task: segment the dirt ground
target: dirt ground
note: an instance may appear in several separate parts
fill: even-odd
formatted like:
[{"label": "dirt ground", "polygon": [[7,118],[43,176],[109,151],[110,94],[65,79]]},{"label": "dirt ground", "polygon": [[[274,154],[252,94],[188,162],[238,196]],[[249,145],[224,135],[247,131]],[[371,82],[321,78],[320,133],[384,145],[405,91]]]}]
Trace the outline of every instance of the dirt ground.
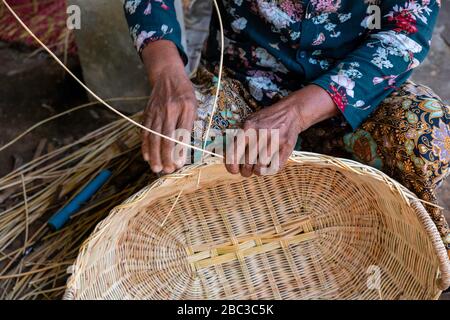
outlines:
[{"label": "dirt ground", "polygon": [[[60,67],[45,54],[32,49],[0,42],[0,99],[0,146],[5,144],[27,128],[39,121],[75,106],[87,102],[87,97],[84,91],[72,80],[66,76]],[[42,126],[8,149],[0,153],[0,177],[9,172],[15,167],[32,159],[39,143],[45,143],[44,152],[69,143],[117,117],[100,107],[96,107],[75,112],[58,120]],[[450,54],[450,9],[447,5],[443,9],[433,42],[432,50],[428,59],[414,74],[414,80],[432,87],[445,101],[450,103],[450,65],[448,61]],[[441,203],[446,209],[447,218],[450,222],[450,178],[441,187],[439,194]],[[73,57],[68,60],[68,65],[80,75],[82,75],[77,58]],[[443,298],[450,299],[450,295]]]},{"label": "dirt ground", "polygon": [[[35,49],[31,49],[0,42],[0,104],[0,126],[2,134],[0,136],[0,145],[3,145],[37,122],[68,109],[87,102],[87,97],[82,89],[64,74],[63,70],[44,53],[36,53]],[[74,112],[58,120],[42,126],[0,154],[0,176],[4,175],[22,163],[27,162],[33,158],[35,150],[41,140],[46,139],[45,152],[69,143],[115,118],[101,108],[88,108],[90,109]],[[68,60],[68,65],[80,75],[79,61],[73,57]]]}]

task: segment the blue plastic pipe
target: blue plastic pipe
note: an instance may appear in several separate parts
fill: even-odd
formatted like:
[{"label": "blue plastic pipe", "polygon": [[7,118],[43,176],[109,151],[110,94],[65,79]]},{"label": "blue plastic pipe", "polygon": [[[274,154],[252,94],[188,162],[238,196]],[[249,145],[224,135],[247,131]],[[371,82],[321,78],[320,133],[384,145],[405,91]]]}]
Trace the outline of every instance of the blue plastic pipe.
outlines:
[{"label": "blue plastic pipe", "polygon": [[103,170],[84,188],[65,206],[53,215],[48,222],[49,227],[54,230],[58,230],[62,228],[65,224],[71,217],[74,214],[81,208],[81,206],[89,200],[108,180],[111,176],[112,172],[108,170]]}]

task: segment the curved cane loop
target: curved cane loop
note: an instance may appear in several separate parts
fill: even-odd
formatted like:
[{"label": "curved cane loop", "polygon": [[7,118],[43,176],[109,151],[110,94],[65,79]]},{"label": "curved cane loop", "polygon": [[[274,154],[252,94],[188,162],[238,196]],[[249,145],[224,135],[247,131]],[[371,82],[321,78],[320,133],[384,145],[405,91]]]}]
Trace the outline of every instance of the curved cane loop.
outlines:
[{"label": "curved cane loop", "polygon": [[[38,42],[42,47],[63,69],[91,95],[102,104],[111,111],[115,113],[119,116],[140,128],[147,131],[160,137],[171,141],[188,148],[196,150],[211,155],[221,158],[223,158],[223,156],[195,146],[183,142],[150,129],[130,118],[113,107],[100,97],[94,92],[86,85],[55,55],[34,33],[23,21],[12,8],[7,2],[6,0],[2,0],[2,1],[6,7],[14,17],[20,24],[30,35],[34,40]],[[213,0],[214,2],[217,0]]]},{"label": "curved cane loop", "polygon": [[[218,101],[221,88],[222,75],[223,71],[224,49],[224,33],[223,24],[220,11],[217,0],[213,0],[215,9],[217,13],[219,24],[221,37],[220,58],[218,74],[217,79],[217,86],[212,110],[210,116],[209,123],[204,138],[203,149],[207,150],[206,149],[209,136],[213,121],[213,118],[217,109]],[[203,157],[204,155],[206,153],[203,153]]]}]

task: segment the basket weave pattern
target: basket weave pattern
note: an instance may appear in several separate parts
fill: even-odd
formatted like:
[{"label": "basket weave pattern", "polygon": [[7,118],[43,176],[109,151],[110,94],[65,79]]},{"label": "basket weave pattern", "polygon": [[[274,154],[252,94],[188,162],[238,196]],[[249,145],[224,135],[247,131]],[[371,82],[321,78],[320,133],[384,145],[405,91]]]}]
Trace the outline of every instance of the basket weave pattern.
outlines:
[{"label": "basket weave pattern", "polygon": [[[307,153],[297,153],[281,173],[274,176],[244,178],[227,174],[220,161],[211,159],[205,164],[188,167],[176,174],[162,178],[115,209],[97,228],[82,248],[68,283],[65,299],[402,299],[435,299],[450,282],[449,261],[435,226],[417,198],[397,183],[376,170],[354,162]],[[379,287],[375,288],[367,283],[374,269],[379,272]]]}]

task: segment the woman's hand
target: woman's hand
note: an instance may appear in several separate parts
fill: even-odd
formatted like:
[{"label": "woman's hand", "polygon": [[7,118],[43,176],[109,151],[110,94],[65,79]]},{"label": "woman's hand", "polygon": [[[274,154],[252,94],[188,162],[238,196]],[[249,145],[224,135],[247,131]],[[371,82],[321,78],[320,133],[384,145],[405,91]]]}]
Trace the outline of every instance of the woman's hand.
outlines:
[{"label": "woman's hand", "polygon": [[[196,114],[197,104],[193,86],[185,71],[183,63],[176,47],[171,41],[160,40],[148,45],[143,51],[142,55],[149,77],[152,90],[150,99],[144,113],[144,120],[143,125],[161,134],[175,138],[175,130],[183,129],[191,133]],[[180,168],[184,165],[187,155],[184,151],[182,156],[174,157],[175,143],[143,130],[142,135],[142,153],[144,158],[149,164],[153,172],[171,173]]]},{"label": "woman's hand", "polygon": [[[249,177],[253,175],[273,174],[282,169],[293,151],[300,133],[315,124],[338,114],[338,109],[328,93],[323,89],[314,85],[310,85],[293,93],[272,106],[263,109],[253,114],[247,119],[242,127],[243,131],[237,135],[237,142],[227,145],[225,165],[228,171],[233,174],[240,174],[245,177]],[[267,135],[262,135],[260,129],[268,130]],[[251,139],[252,135],[256,134],[256,139]]]}]

